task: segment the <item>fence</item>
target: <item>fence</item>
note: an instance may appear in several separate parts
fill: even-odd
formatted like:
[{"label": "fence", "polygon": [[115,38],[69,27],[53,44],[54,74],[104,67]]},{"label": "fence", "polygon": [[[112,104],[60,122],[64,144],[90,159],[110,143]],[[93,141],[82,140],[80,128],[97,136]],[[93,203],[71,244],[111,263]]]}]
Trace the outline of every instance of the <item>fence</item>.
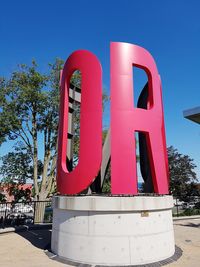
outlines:
[{"label": "fence", "polygon": [[51,223],[52,221],[52,211],[51,200],[49,201],[35,201],[23,203],[22,202],[18,203],[14,202],[0,203],[0,227],[4,228],[5,227],[19,225],[25,224],[46,223]]},{"label": "fence", "polygon": [[[18,203],[14,202],[0,203],[0,228],[11,226],[26,224],[47,223],[51,223],[52,221],[53,213],[52,208],[52,204],[51,200],[47,201],[35,201],[23,203],[22,202]],[[200,215],[200,196],[187,196],[183,201],[181,197],[174,197],[174,206],[172,210],[173,216],[183,216]]]},{"label": "fence", "polygon": [[200,215],[200,196],[187,196],[184,198],[178,197],[174,197],[174,206],[172,210],[173,216],[185,216]]}]

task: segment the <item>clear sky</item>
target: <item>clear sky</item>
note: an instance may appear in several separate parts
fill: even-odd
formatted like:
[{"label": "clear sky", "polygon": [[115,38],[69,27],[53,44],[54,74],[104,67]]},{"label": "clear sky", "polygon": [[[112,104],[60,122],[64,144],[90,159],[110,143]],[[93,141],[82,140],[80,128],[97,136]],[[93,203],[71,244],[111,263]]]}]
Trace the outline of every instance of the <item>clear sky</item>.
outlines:
[{"label": "clear sky", "polygon": [[[36,0],[32,1],[1,1],[0,32],[0,76],[8,76],[16,67],[18,63],[30,63],[33,58],[39,63],[40,69],[45,71],[48,62],[52,62],[57,56],[65,60],[76,49],[87,49],[97,55],[103,67],[103,80],[104,86],[109,94],[109,52],[109,46],[111,41],[127,42],[139,45],[150,51],[156,61],[158,69],[162,79],[167,145],[172,145],[178,149],[180,153],[187,154],[193,158],[198,167],[196,171],[200,178],[200,125],[191,122],[183,118],[183,110],[200,105],[200,1],[196,0],[150,1],[134,0],[96,1],[92,0],[60,1],[41,1]],[[1,156],[8,150],[10,144],[4,144],[0,149]],[[108,108],[105,113],[108,115]]]}]

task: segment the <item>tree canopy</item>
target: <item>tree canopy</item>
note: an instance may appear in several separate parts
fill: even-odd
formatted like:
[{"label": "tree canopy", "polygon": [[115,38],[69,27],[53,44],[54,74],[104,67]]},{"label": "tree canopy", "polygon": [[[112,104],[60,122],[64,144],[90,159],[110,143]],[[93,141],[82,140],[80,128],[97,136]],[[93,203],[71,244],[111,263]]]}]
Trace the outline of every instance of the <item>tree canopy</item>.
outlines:
[{"label": "tree canopy", "polygon": [[[14,151],[12,151],[1,157],[2,163],[1,167],[0,168],[0,172],[2,176],[3,177],[1,181],[4,183],[9,184],[15,182],[19,184],[25,184],[28,178],[29,179],[33,179],[33,171],[32,160],[32,156],[29,150],[26,149],[21,142],[18,142],[16,146],[14,147]],[[39,179],[43,169],[43,164],[41,160],[38,160],[38,179]]]},{"label": "tree canopy", "polygon": [[194,164],[194,160],[189,157],[188,155],[184,155],[178,152],[179,151],[172,146],[171,145],[168,149],[169,173],[170,171],[170,190],[173,195],[177,197],[182,201],[186,201],[193,196],[198,194],[195,184],[197,181],[197,177],[195,171],[196,165]]},{"label": "tree canopy", "polygon": [[[8,139],[17,141],[13,150],[2,157],[2,164],[0,172],[3,176],[3,180],[8,183],[14,180],[20,183],[24,183],[27,179],[32,178],[34,185],[35,200],[45,200],[50,193],[54,191],[57,154],[57,140],[58,128],[59,106],[59,93],[60,71],[63,66],[63,61],[57,58],[53,64],[49,64],[49,68],[47,73],[42,73],[39,69],[36,62],[33,60],[31,66],[23,64],[19,65],[17,70],[12,73],[9,79],[0,78],[0,144]],[[75,102],[73,106],[74,110],[73,120],[74,124],[73,151],[75,161],[78,160],[79,147],[80,119],[80,106]],[[81,72],[75,71],[72,76],[70,82],[77,88],[81,89]],[[108,99],[108,96],[104,92],[103,97],[103,106]]]},{"label": "tree canopy", "polygon": [[[7,136],[9,140],[16,140],[15,150],[2,158],[3,162],[1,169],[2,174],[13,178],[17,177],[19,181],[27,178],[31,175],[34,183],[35,199],[40,200],[45,200],[51,190],[54,183],[56,162],[57,148],[58,113],[59,97],[59,73],[63,64],[62,60],[57,59],[54,63],[49,66],[49,72],[44,74],[39,71],[35,61],[29,66],[23,64],[19,66],[17,71],[13,72],[10,78],[6,80],[1,77],[1,95],[0,122],[2,120],[0,141],[3,142]],[[39,152],[44,155],[42,161],[38,159],[40,158]]]}]

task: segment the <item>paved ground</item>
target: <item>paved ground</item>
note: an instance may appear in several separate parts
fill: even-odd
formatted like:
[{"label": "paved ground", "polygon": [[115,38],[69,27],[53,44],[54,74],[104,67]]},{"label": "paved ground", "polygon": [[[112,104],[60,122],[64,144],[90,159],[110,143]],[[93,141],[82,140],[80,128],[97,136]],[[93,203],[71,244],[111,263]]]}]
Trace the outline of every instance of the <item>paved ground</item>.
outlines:
[{"label": "paved ground", "polygon": [[200,267],[200,219],[195,219],[191,220],[187,220],[175,221],[174,224],[175,235],[176,245],[180,247],[183,251],[183,255],[181,257],[178,261],[168,265],[166,266],[173,267]]},{"label": "paved ground", "polygon": [[44,252],[44,250],[47,246],[49,242],[51,234],[50,230],[32,230],[24,232],[16,233],[0,234],[0,267],[56,267],[67,266],[63,264],[49,259]]},{"label": "paved ground", "polygon": [[[49,243],[51,234],[50,230],[29,230],[29,231],[17,233],[0,234],[0,267],[63,267],[68,265],[57,262],[50,259],[48,257],[44,252],[45,249],[48,248]],[[183,251],[183,255],[178,261],[173,263],[165,266],[172,267],[200,267],[200,219],[187,220],[175,221],[174,224],[176,243]]]}]

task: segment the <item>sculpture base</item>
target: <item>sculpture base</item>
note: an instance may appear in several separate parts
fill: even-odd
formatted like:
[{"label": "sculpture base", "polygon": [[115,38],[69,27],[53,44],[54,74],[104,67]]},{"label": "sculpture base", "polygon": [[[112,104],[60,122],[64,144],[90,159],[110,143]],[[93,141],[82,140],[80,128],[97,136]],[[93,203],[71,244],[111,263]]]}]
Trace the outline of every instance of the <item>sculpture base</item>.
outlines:
[{"label": "sculpture base", "polygon": [[161,261],[170,257],[174,254],[175,250],[172,214],[173,201],[172,196],[82,196],[55,196],[53,202],[54,207],[53,212],[53,217],[52,240],[51,248],[54,253],[65,260],[84,264],[99,265],[117,265],[121,266],[130,265],[141,265]]}]

